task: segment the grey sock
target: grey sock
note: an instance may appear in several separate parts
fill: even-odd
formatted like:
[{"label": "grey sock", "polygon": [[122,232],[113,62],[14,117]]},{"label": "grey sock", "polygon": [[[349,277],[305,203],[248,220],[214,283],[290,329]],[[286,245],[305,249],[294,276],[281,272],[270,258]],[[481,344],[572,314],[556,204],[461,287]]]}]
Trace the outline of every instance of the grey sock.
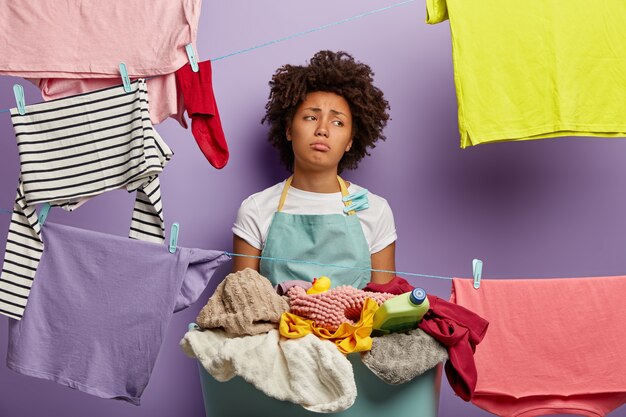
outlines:
[{"label": "grey sock", "polygon": [[361,360],[369,369],[381,379],[389,384],[397,385],[407,382],[427,371],[448,358],[448,354],[446,348],[433,338],[420,329],[415,329],[405,333],[393,333],[379,337],[373,337],[372,350],[361,354]]}]

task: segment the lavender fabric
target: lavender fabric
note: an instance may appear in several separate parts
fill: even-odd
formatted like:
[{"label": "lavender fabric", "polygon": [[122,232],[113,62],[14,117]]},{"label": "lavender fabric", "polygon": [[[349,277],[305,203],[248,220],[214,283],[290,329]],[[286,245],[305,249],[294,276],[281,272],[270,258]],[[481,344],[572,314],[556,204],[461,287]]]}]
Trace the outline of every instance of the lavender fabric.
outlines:
[{"label": "lavender fabric", "polygon": [[288,280],[278,284],[274,287],[279,296],[285,295],[290,288],[294,286],[298,286],[306,290],[310,289],[312,287],[312,283],[308,281],[300,280]]},{"label": "lavender fabric", "polygon": [[173,312],[186,308],[198,298],[218,266],[229,258],[221,251],[180,248],[172,255],[164,245],[95,232],[47,222],[42,230],[45,248],[29,299],[29,304],[21,321],[10,319],[7,366],[18,373],[50,380],[99,397],[122,399],[137,405],[147,384],[169,322]]}]

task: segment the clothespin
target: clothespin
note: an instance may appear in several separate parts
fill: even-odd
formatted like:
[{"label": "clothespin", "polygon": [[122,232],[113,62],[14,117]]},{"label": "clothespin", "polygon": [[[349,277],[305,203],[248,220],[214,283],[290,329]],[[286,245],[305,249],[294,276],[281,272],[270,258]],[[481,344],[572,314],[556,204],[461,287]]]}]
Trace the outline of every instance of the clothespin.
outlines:
[{"label": "clothespin", "polygon": [[24,91],[23,87],[19,84],[14,84],[13,89],[16,102],[18,111],[20,115],[24,115],[26,114],[25,105],[25,100]]},{"label": "clothespin", "polygon": [[200,329],[199,328],[199,326],[195,323],[189,323],[188,325],[188,329],[189,331],[194,330]]},{"label": "clothespin", "polygon": [[51,208],[51,207],[50,203],[44,203],[41,208],[39,213],[38,220],[40,226],[43,226],[46,220],[48,215]]},{"label": "clothespin", "polygon": [[169,252],[171,253],[175,253],[176,251],[179,232],[180,227],[178,223],[177,224],[176,222],[172,224],[170,232],[169,247]]},{"label": "clothespin", "polygon": [[130,79],[127,70],[126,66],[124,63],[120,63],[119,66],[121,76],[123,84],[124,91],[128,93],[132,92],[132,88]]},{"label": "clothespin", "polygon": [[343,208],[344,213],[348,213],[351,211],[358,211],[363,210],[369,208],[369,203],[367,195],[369,190],[365,189],[362,189],[358,191],[348,195],[342,198],[342,202],[351,202],[349,205]]},{"label": "clothespin", "polygon": [[185,46],[185,48],[188,58],[190,64],[193,72],[197,72],[199,71],[199,67],[196,55],[195,54],[192,44],[190,43]]},{"label": "clothespin", "polygon": [[473,278],[474,282],[473,285],[475,289],[479,289],[482,275],[483,261],[482,261],[478,259],[474,259],[473,262]]}]

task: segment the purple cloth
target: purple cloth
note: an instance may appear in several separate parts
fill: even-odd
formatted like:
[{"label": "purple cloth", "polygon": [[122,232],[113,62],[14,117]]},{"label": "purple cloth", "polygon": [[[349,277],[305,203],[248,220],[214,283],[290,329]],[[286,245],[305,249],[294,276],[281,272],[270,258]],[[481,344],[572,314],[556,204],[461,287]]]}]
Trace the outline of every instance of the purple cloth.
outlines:
[{"label": "purple cloth", "polygon": [[310,289],[312,287],[312,283],[307,281],[301,280],[288,280],[278,284],[274,287],[279,296],[285,295],[290,288],[296,286],[300,287],[306,290]]},{"label": "purple cloth", "polygon": [[221,251],[180,248],[173,254],[169,253],[166,245],[152,243],[59,225],[47,222],[42,230],[45,248],[30,295],[28,306],[21,321],[10,319],[7,366],[18,373],[50,380],[99,397],[122,399],[138,405],[143,391],[147,384],[169,322],[173,312],[186,308],[198,298],[218,266],[229,258]]}]

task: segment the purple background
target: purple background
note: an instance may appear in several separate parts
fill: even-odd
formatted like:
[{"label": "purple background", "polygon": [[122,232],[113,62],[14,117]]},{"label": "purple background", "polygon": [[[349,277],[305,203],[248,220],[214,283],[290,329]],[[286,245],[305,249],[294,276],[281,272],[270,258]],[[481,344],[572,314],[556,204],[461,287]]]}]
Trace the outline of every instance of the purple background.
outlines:
[{"label": "purple background", "polygon": [[[373,68],[377,84],[390,102],[392,119],[386,130],[388,141],[380,144],[355,172],[348,172],[345,177],[388,199],[394,211],[399,238],[397,244],[397,270],[447,276],[470,276],[473,257],[484,259],[484,278],[601,276],[623,274],[626,269],[626,224],[623,220],[626,209],[626,166],[623,162],[626,142],[619,139],[560,138],[530,142],[492,144],[460,150],[448,23],[428,27],[424,22],[425,4],[418,0],[403,6],[214,63],[214,87],[231,152],[231,162],[221,172],[212,168],[200,153],[191,134],[169,119],[157,128],[176,153],[161,178],[166,221],[181,223],[181,246],[231,250],[231,228],[239,203],[247,196],[286,177],[274,150],[266,142],[266,128],[260,124],[269,90],[267,84],[276,67],[286,63],[302,64],[319,49],[346,50]],[[0,365],[0,416],[22,417],[35,415],[147,417],[204,415],[196,364],[181,353],[177,343],[230,265],[221,268],[197,304],[174,316],[140,407],[90,396],[47,381],[18,375]],[[360,0],[297,2],[286,0],[256,1],[204,1],[197,45],[201,59],[209,59],[395,3],[391,1]],[[121,235],[126,235],[134,199],[123,190],[98,197],[70,215],[56,208],[49,216],[53,221]],[[18,157],[8,113],[0,113],[0,207],[11,209],[18,173]],[[440,403],[440,417],[492,415],[455,397],[444,378]],[[14,106],[11,84],[19,82],[25,86],[27,103],[41,102],[38,90],[23,80],[0,76],[0,110]],[[449,297],[449,281],[434,279],[410,279],[438,296]],[[0,236],[6,236],[10,215],[0,213]],[[7,319],[0,318],[0,334],[7,334]],[[5,342],[0,342],[0,358],[5,357]],[[624,406],[611,416],[626,416]]]}]

